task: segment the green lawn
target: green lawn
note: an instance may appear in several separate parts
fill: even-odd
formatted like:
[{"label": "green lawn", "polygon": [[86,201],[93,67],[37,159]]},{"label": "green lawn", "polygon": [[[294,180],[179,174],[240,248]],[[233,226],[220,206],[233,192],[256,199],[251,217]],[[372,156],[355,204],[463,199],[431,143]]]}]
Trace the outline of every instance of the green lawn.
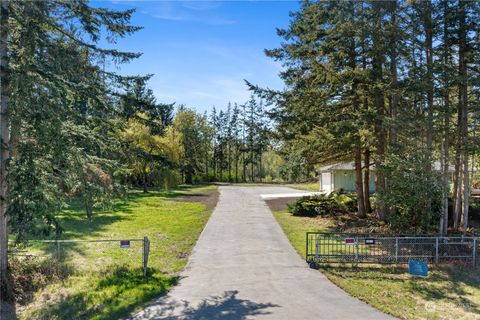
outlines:
[{"label": "green lawn", "polygon": [[[124,239],[149,237],[151,242],[149,263],[150,271],[147,277],[142,276],[142,253],[141,242],[132,242],[129,249],[121,249],[118,243],[78,243],[70,245],[63,245],[61,253],[63,260],[70,268],[70,275],[65,279],[49,285],[37,293],[26,307],[19,309],[21,319],[118,319],[165,292],[176,283],[179,272],[183,270],[188,260],[188,256],[211,214],[205,203],[194,202],[200,193],[217,193],[215,185],[201,187],[186,187],[171,191],[153,191],[146,194],[139,192],[131,192],[125,200],[116,202],[112,209],[97,213],[92,223],[88,222],[79,202],[72,202],[71,207],[60,218],[65,231],[62,236],[63,239]],[[54,247],[36,247],[39,251],[56,252]],[[185,201],[183,197],[192,194],[196,194]]]},{"label": "green lawn", "polygon": [[[480,268],[474,269],[467,267],[452,266],[432,269],[429,276],[425,278],[413,278],[409,276],[405,267],[400,266],[361,265],[357,267],[347,266],[334,266],[322,267],[320,271],[326,275],[329,279],[351,295],[355,296],[381,310],[402,319],[459,319],[466,320],[480,319]],[[305,257],[305,231],[327,231],[332,229],[335,224],[330,218],[319,218],[296,217],[285,211],[274,212],[274,215],[292,244],[300,255]]]},{"label": "green lawn", "polygon": [[318,182],[313,182],[315,183],[309,183],[293,184],[289,184],[285,186],[287,186],[296,189],[310,191],[316,192],[320,191],[320,186]]}]

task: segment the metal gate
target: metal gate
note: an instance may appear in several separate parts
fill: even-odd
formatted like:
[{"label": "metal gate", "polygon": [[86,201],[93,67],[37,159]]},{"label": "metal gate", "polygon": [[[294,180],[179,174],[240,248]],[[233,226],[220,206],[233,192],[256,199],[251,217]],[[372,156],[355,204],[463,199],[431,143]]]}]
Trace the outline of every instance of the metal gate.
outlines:
[{"label": "metal gate", "polygon": [[327,233],[317,232],[306,232],[306,260],[312,267],[324,263],[359,263],[406,264],[411,259],[427,261],[431,263],[460,262],[474,265],[479,262],[480,242],[479,237],[442,237],[420,236],[400,236],[396,237],[366,234]]}]

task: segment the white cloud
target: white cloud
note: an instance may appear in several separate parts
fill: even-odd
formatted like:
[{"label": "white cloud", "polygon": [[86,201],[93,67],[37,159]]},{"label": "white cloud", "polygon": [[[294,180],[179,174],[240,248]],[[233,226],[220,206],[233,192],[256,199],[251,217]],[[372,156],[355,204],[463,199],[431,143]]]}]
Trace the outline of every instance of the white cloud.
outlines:
[{"label": "white cloud", "polygon": [[[228,25],[235,24],[237,21],[230,19],[218,15],[215,11],[221,4],[221,2],[186,1],[160,1],[154,5],[149,4],[148,9],[145,7],[140,11],[144,14],[149,15],[157,19],[164,20],[184,22],[194,22],[212,25]],[[142,7],[140,1],[137,7]]]},{"label": "white cloud", "polygon": [[189,9],[201,11],[206,10],[211,10],[219,7],[223,4],[219,1],[182,1],[182,5],[187,8]]}]

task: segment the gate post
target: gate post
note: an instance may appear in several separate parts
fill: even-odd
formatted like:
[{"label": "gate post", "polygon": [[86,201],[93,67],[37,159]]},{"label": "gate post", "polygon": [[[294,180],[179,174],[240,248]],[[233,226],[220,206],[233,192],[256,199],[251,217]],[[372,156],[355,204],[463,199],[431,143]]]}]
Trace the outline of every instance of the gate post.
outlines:
[{"label": "gate post", "polygon": [[143,270],[144,276],[147,276],[148,263],[149,253],[150,242],[148,238],[149,237],[144,237],[143,242]]},{"label": "gate post", "polygon": [[436,239],[435,248],[435,264],[437,265],[439,261],[439,239],[438,237],[434,238]]},{"label": "gate post", "polygon": [[306,236],[306,242],[305,259],[308,263],[309,247],[309,234],[307,231]]}]

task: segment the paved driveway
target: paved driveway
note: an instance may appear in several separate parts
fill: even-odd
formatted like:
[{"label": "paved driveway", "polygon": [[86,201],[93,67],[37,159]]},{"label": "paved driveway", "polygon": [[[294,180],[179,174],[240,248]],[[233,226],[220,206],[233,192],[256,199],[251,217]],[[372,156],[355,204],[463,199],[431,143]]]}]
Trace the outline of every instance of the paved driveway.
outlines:
[{"label": "paved driveway", "polygon": [[188,266],[182,274],[180,282],[169,294],[159,299],[133,318],[138,319],[286,319],[290,320],[299,319],[393,319],[362,302],[346,294],[319,272],[308,268],[306,264],[294,250],[260,195],[265,194],[295,193],[299,191],[284,187],[244,187],[226,186],[220,188],[220,199],[214,212],[198,241],[190,258]]}]

